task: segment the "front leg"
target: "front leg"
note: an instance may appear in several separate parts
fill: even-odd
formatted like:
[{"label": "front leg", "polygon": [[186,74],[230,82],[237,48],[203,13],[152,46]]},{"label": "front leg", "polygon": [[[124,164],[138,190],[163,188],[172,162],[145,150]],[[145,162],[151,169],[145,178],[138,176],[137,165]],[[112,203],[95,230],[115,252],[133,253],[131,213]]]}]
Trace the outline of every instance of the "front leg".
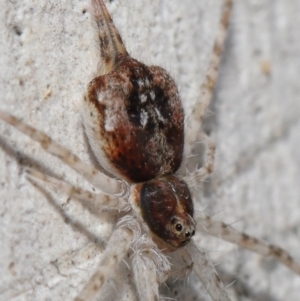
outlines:
[{"label": "front leg", "polygon": [[206,150],[206,154],[204,163],[202,167],[198,169],[197,166],[195,170],[191,172],[187,172],[187,174],[183,177],[184,181],[188,184],[189,187],[197,187],[202,182],[213,172],[214,166],[215,146],[211,139],[205,133],[201,133],[201,141],[203,141]]}]

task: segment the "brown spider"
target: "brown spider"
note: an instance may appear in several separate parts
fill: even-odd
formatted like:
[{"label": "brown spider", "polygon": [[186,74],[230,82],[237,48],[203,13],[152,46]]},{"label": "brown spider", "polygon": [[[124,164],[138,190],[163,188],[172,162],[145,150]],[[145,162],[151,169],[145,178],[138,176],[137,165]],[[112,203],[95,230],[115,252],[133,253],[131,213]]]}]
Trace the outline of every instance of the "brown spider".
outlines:
[{"label": "brown spider", "polygon": [[[106,195],[92,193],[73,186],[32,169],[27,171],[30,181],[44,183],[55,190],[65,192],[71,197],[84,201],[102,202],[103,208],[127,212],[125,216],[121,215],[115,231],[110,238],[97,270],[76,300],[91,300],[102,286],[131,247],[130,260],[137,290],[141,300],[155,300],[159,299],[158,286],[170,276],[183,276],[194,264],[194,270],[214,300],[229,300],[221,282],[205,253],[199,249],[191,239],[196,230],[214,235],[265,255],[269,255],[284,263],[296,272],[300,273],[299,265],[282,249],[269,245],[234,230],[230,226],[212,219],[202,213],[194,214],[192,199],[188,186],[196,186],[210,174],[213,168],[214,146],[203,133],[199,134],[201,121],[209,102],[216,79],[219,60],[229,16],[231,1],[225,1],[220,27],[220,32],[217,38],[205,81],[202,87],[201,105],[196,105],[186,123],[187,133],[185,140],[188,145],[200,139],[205,143],[207,150],[206,160],[202,167],[184,175],[182,170],[175,176],[182,163],[184,138],[183,134],[184,116],[177,89],[171,77],[160,67],[149,67],[133,59],[129,56],[115,27],[102,1],[93,0],[93,12],[98,30],[99,52],[102,63],[98,69],[97,76],[89,85],[85,97],[84,124],[90,145],[101,166],[105,169],[109,176],[88,165],[53,141],[48,136],[3,112],[0,113],[1,118],[40,143],[46,151],[56,156],[79,173]],[[175,250],[188,267],[177,270],[172,267],[166,254]],[[185,147],[185,156],[191,153],[191,147]]]}]

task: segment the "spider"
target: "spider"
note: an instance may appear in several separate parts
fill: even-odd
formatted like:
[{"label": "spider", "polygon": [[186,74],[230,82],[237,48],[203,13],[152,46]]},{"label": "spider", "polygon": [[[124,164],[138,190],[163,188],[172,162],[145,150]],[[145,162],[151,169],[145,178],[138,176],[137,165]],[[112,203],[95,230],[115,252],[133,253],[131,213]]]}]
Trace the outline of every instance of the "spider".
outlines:
[{"label": "spider", "polygon": [[[0,117],[37,141],[49,152],[55,155],[82,175],[108,195],[90,193],[32,169],[27,171],[28,177],[33,183],[37,181],[80,200],[103,202],[103,208],[118,210],[127,214],[121,216],[104,252],[98,269],[76,300],[91,300],[100,289],[104,280],[109,278],[116,266],[131,247],[130,260],[137,290],[141,300],[158,300],[158,285],[166,280],[168,276],[181,276],[189,272],[192,266],[214,300],[229,300],[223,287],[212,265],[204,252],[197,247],[192,239],[195,230],[218,236],[248,248],[272,255],[299,273],[299,265],[282,250],[276,247],[268,246],[242,233],[235,232],[230,226],[213,220],[202,213],[194,214],[189,190],[182,179],[192,186],[202,181],[211,173],[214,153],[214,146],[204,134],[197,136],[199,125],[209,101],[216,77],[215,68],[217,67],[224,38],[229,13],[230,1],[225,2],[220,31],[209,68],[207,80],[203,85],[202,106],[195,107],[194,115],[186,122],[191,134],[186,137],[186,141],[195,141],[200,138],[205,142],[207,149],[207,161],[201,168],[182,176],[183,170],[179,170],[179,178],[171,175],[178,171],[181,161],[183,137],[181,131],[183,115],[173,80],[161,69],[155,69],[151,72],[158,72],[157,79],[152,92],[149,77],[147,67],[130,58],[115,27],[114,26],[102,1],[93,1],[93,10],[99,33],[100,55],[104,64],[99,67],[98,76],[102,76],[91,82],[85,97],[86,107],[85,126],[91,147],[103,167],[109,174],[102,173],[87,165],[39,131],[2,112]],[[108,86],[115,79],[102,83],[103,76],[116,74],[115,81],[120,74],[122,80],[128,66],[130,71],[139,73],[131,73],[131,81],[149,92],[149,97],[154,99],[165,94],[161,90],[161,81],[166,81],[168,87],[164,87],[174,100],[175,108],[170,111],[166,108],[149,108],[150,113],[142,107],[137,116],[134,107],[128,106],[127,115],[132,117],[131,124],[137,123],[141,126],[147,126],[153,113],[164,126],[180,124],[171,130],[177,132],[176,141],[165,152],[163,158],[148,171],[139,165],[132,169],[137,155],[144,155],[148,150],[149,145],[140,153],[132,155],[133,151],[129,152],[124,161],[124,147],[122,143],[124,137],[107,137],[106,133],[111,131],[117,111],[112,114],[105,124],[103,134],[93,130],[94,125],[103,117],[103,112],[99,115],[93,106],[107,93],[117,93],[117,88],[100,90],[99,85]],[[170,266],[168,255],[173,250],[186,263],[186,267],[178,270]],[[160,205],[160,199],[151,200],[152,195],[156,193],[156,187],[162,187],[162,195],[171,202]],[[174,206],[173,201],[179,196],[184,196],[180,206],[175,208],[176,213],[172,212],[169,218],[168,210]],[[166,124],[167,115],[163,115],[164,109],[169,114],[174,114]],[[139,93],[138,98],[143,103],[149,100]],[[99,141],[108,141],[107,145],[99,144]],[[120,72],[118,68],[122,68],[124,63],[125,71]],[[169,135],[165,134],[159,139],[166,139]],[[116,140],[122,147],[119,152]],[[190,153],[191,149],[185,149],[186,154]],[[117,156],[111,156],[115,150]],[[151,151],[146,155],[151,158]],[[156,204],[163,207],[155,208]],[[163,217],[159,212],[164,212]],[[100,140],[96,135],[100,135]]]}]

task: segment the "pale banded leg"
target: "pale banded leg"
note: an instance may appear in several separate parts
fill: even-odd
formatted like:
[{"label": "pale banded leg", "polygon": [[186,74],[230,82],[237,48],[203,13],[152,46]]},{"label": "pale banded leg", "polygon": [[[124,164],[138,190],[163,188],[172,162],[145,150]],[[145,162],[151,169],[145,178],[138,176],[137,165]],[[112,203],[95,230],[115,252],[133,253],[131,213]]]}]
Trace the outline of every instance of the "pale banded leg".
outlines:
[{"label": "pale banded leg", "polygon": [[264,256],[269,256],[274,258],[285,265],[296,273],[300,275],[300,262],[297,262],[291,255],[281,248],[277,246],[266,244],[266,243],[248,235],[244,233],[239,232],[229,225],[219,221],[215,220],[208,216],[202,213],[198,213],[196,217],[197,226],[199,230],[210,235],[212,235],[237,245],[255,252]]},{"label": "pale banded leg", "polygon": [[123,199],[107,195],[100,193],[95,193],[78,188],[71,185],[67,183],[62,180],[58,180],[54,178],[39,172],[33,169],[26,169],[27,176],[26,177],[32,180],[41,182],[55,191],[60,191],[66,194],[70,197],[72,197],[78,200],[85,201],[93,202],[98,205],[102,204],[101,205],[102,208],[105,209],[126,210],[129,204]]},{"label": "pale banded leg", "polygon": [[143,235],[142,231],[146,230],[146,232],[150,231],[137,221],[132,217],[127,218],[125,217],[119,221],[120,225],[125,225],[133,230],[135,234],[135,236],[132,247],[133,253],[132,257],[137,256],[147,257],[153,261],[156,267],[156,275],[158,283],[162,283],[165,282],[169,275],[171,269],[171,265],[168,258],[164,252],[158,248],[156,244],[153,240],[151,236],[145,233]]},{"label": "pale banded leg", "polygon": [[155,301],[159,301],[158,281],[156,272],[157,268],[153,260],[147,256],[143,256],[143,253],[135,252],[132,257],[132,268],[134,276],[134,281],[138,292],[139,300]]},{"label": "pale banded leg", "polygon": [[111,195],[119,196],[123,196],[128,193],[128,189],[126,185],[123,181],[111,178],[100,172],[98,170],[82,161],[75,155],[54,141],[48,136],[43,132],[35,129],[9,114],[6,113],[0,110],[0,119],[1,119],[14,127],[21,132],[28,136],[32,139],[38,142],[44,150],[58,158],[84,177],[85,179],[98,188],[104,193]]},{"label": "pale banded leg", "polygon": [[194,262],[194,266],[193,269],[203,284],[206,288],[213,301],[230,301],[230,298],[228,297],[223,284],[218,275],[210,259],[205,252],[201,250],[195,245],[192,240],[186,248],[192,257]]},{"label": "pale banded leg", "polygon": [[168,254],[168,255],[171,265],[171,270],[169,273],[169,278],[172,278],[172,283],[175,279],[175,281],[180,278],[186,278],[190,273],[193,269],[193,260],[191,256],[190,256],[185,247],[177,249],[174,253]]},{"label": "pale banded leg", "polygon": [[183,178],[183,180],[187,183],[189,187],[193,187],[197,186],[203,181],[212,173],[214,166],[215,145],[212,141],[206,134],[202,133],[201,136],[201,142],[205,143],[205,148],[206,152],[204,165],[200,168],[192,172],[187,172],[187,173]]},{"label": "pale banded leg", "polygon": [[101,60],[97,76],[102,75],[109,73],[114,68],[118,58],[120,54],[124,55],[128,54],[120,35],[114,24],[112,19],[107,9],[102,0],[92,0],[92,10],[91,12],[94,18],[97,28],[99,52],[100,62]]},{"label": "pale banded leg", "polygon": [[[139,296],[139,300],[156,301],[159,299],[159,293],[158,288],[161,283],[165,282],[169,275],[171,269],[171,265],[166,255],[159,249],[150,236],[145,234],[136,237],[132,246],[133,253],[131,258],[134,277],[135,282]],[[133,229],[135,228],[131,226]]]},{"label": "pale banded leg", "polygon": [[201,86],[201,93],[200,100],[196,102],[192,109],[191,114],[186,121],[186,132],[185,145],[191,146],[197,141],[200,130],[202,119],[210,102],[212,95],[213,89],[215,85],[217,79],[218,73],[218,69],[222,52],[224,47],[224,43],[226,36],[230,15],[232,4],[231,0],[224,0],[223,8],[221,13],[221,17],[219,25],[219,30],[216,39],[214,43],[213,49],[206,74],[205,82]]},{"label": "pale banded leg", "polygon": [[133,232],[127,228],[123,227],[115,230],[109,240],[105,250],[101,258],[100,262],[96,271],[93,275],[89,280],[81,292],[73,301],[92,301],[104,284],[105,280],[109,279],[124,256],[128,250],[133,237]]}]

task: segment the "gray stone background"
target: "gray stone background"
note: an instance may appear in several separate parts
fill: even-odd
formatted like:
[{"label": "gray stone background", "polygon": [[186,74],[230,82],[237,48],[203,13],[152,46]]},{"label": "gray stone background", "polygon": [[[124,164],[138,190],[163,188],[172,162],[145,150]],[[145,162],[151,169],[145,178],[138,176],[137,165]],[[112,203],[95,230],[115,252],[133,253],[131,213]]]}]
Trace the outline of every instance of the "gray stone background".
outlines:
[{"label": "gray stone background", "polygon": [[[205,126],[217,145],[216,169],[210,180],[198,193],[200,206],[220,220],[231,223],[238,229],[281,246],[299,258],[300,236],[300,95],[299,73],[300,69],[299,16],[300,0],[235,0],[233,12],[216,91]],[[25,179],[23,166],[35,166],[83,188],[92,189],[81,177],[41,150],[37,144],[0,121],[0,239],[1,243],[0,262],[0,300],[72,300],[96,266],[106,241],[110,234],[115,217],[101,212],[95,203],[86,207],[75,201],[67,202],[68,196],[48,190],[39,191]],[[82,96],[87,83],[92,78],[97,62],[93,42],[93,32],[88,10],[88,0],[0,1],[0,107],[47,133],[87,162],[91,161],[83,134],[80,117]],[[197,0],[136,0],[128,1],[114,0],[106,3],[131,55],[149,64],[161,65],[171,73],[178,83],[187,114],[191,104],[198,99],[200,85],[204,77],[208,58],[217,29],[221,1]],[[299,301],[300,278],[281,265],[213,238],[198,236],[201,244],[218,265],[223,280],[227,285],[236,281],[227,289],[233,300],[270,301]],[[130,271],[122,264],[114,280],[107,284],[101,300],[136,300]],[[163,288],[164,295],[180,300],[210,300],[192,273],[186,280],[169,284],[169,289]]]}]

